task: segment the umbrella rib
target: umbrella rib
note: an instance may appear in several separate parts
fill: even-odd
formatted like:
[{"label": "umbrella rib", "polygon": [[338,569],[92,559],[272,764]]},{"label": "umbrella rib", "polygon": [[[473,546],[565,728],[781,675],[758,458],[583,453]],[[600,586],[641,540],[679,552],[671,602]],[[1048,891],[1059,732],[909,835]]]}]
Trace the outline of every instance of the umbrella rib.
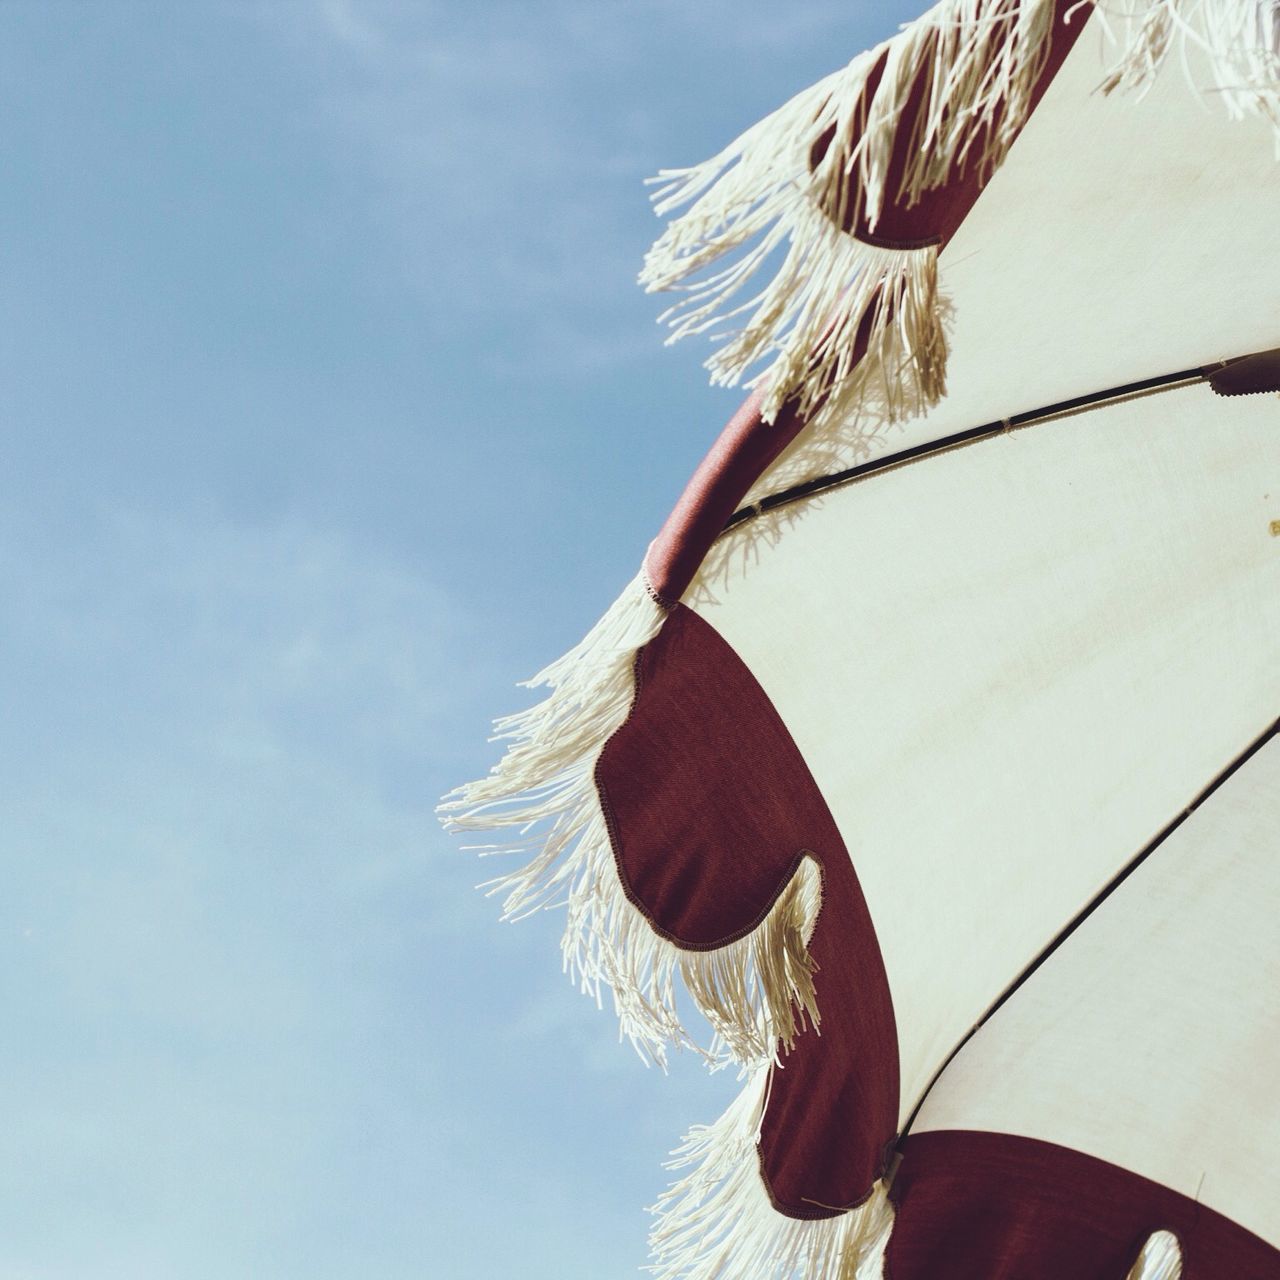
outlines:
[{"label": "umbrella rib", "polygon": [[1066,941],[1185,821],[1247,762],[1280,733],[1280,719],[1277,719],[1218,774],[1181,810],[1111,879],[1021,972],[959,1041],[931,1078],[917,1100],[898,1137],[899,1142],[908,1135],[924,1103],[938,1080],[971,1039],[991,1018]]},{"label": "umbrella rib", "polygon": [[722,534],[766,512],[848,484],[928,458],[989,439],[1010,431],[1075,415],[1103,405],[1118,403],[1204,382],[1218,366],[1214,365],[1170,373],[1059,402],[974,427],[833,473],[808,480],[760,499],[736,511],[725,524]]}]

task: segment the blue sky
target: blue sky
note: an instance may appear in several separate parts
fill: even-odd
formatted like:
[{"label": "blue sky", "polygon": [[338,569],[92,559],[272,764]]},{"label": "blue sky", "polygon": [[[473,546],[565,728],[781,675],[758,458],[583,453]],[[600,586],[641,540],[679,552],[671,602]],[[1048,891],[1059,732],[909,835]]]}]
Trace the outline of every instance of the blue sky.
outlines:
[{"label": "blue sky", "polygon": [[513,685],[577,639],[621,586],[737,397],[706,387],[699,349],[666,349],[634,272],[657,229],[640,181],[660,166],[691,162],[915,13],[919,5],[733,0],[453,0],[447,3],[6,0],[0,7],[0,427],[0,682],[5,893],[0,899],[0,1280],[325,1280],[329,1277],[590,1280],[636,1274],[663,1157],[687,1124],[717,1115],[736,1085],[684,1061],[665,1079],[616,1043],[614,1026],[558,974],[558,917],[505,927],[473,886],[485,874],[434,823],[436,797],[491,764],[487,720],[521,703]]}]

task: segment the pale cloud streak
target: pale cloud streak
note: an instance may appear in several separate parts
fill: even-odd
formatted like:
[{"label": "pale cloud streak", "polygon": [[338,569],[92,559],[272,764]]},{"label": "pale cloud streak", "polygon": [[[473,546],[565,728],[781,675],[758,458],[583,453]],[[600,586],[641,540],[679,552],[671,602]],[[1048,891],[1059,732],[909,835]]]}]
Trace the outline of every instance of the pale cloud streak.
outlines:
[{"label": "pale cloud streak", "polygon": [[[728,67],[755,91],[762,112],[804,85],[810,69],[790,70],[785,59],[812,49],[819,34],[830,36],[835,48],[853,25],[847,4],[818,4],[782,14],[773,6],[645,0],[625,5],[594,0],[547,0],[543,3],[491,2],[476,6],[324,0],[316,5],[264,6],[261,17],[275,37],[312,66],[316,122],[365,191],[371,223],[388,246],[389,264],[440,303],[433,311],[440,330],[474,334],[480,342],[497,314],[525,326],[518,343],[495,334],[494,369],[540,360],[589,374],[654,359],[662,338],[654,323],[662,302],[642,296],[634,282],[644,251],[661,228],[649,213],[643,180],[663,166],[698,160],[752,120],[739,108],[722,113],[707,88]],[[697,104],[710,125],[697,143],[682,103]]]},{"label": "pale cloud streak", "polygon": [[[356,1114],[377,1128],[408,1104],[421,1125],[440,1107],[442,1061],[424,1041],[404,1063],[395,1046],[423,1021],[445,1028],[461,1013],[450,992],[406,966],[406,956],[453,944],[468,910],[473,868],[440,866],[441,894],[423,892],[428,850],[445,848],[430,811],[462,720],[474,715],[460,673],[476,648],[469,618],[450,598],[376,548],[298,517],[264,525],[104,505],[72,539],[33,508],[10,506],[0,543],[0,589],[9,607],[0,647],[9,693],[1,786],[10,859],[0,926],[0,1001],[10,1033],[0,1051],[0,1079],[28,1100],[7,1122],[0,1200],[25,1207],[0,1244],[0,1272],[47,1276],[93,1263],[93,1275],[256,1275],[284,1237],[306,1238],[309,1217],[352,1161]],[[51,1252],[47,1224],[72,1197],[78,1206]],[[215,1272],[191,1271],[193,1255],[216,1261]]]},{"label": "pale cloud streak", "polygon": [[533,344],[551,348],[556,358],[596,365],[652,353],[659,342],[632,293],[648,217],[640,179],[646,168],[646,119],[634,112],[610,116],[586,105],[598,95],[597,82],[625,52],[605,29],[575,20],[574,6],[537,6],[533,12],[480,10],[468,18],[456,7],[368,5],[330,0],[314,8],[264,8],[264,20],[277,39],[310,62],[316,127],[328,131],[335,159],[362,189],[369,220],[388,248],[387,270],[403,272],[414,287],[437,302],[432,311],[440,331],[482,333],[499,317],[524,321]]}]

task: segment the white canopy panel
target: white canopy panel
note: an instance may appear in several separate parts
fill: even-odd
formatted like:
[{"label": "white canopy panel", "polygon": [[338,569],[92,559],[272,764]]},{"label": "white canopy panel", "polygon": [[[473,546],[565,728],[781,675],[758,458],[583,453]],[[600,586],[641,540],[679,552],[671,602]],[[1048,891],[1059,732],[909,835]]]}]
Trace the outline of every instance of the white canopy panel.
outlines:
[{"label": "white canopy panel", "polygon": [[1280,514],[1280,414],[1274,396],[1222,399],[1200,383],[1105,407],[936,455],[838,489],[806,504],[784,536],[687,597],[751,668],[794,737],[843,833],[875,924],[897,1015],[904,1119],[946,1056],[1007,985],[1131,858],[1269,725],[1280,708],[1280,543],[1269,523]]},{"label": "white canopy panel", "polygon": [[1274,1104],[1280,1075],[1280,950],[1280,739],[1274,739],[1240,768],[1115,891],[976,1034],[947,1069],[925,1103],[912,1132],[964,1128],[1013,1134],[1069,1146],[1156,1181],[1214,1209],[1280,1247],[1280,1202],[1274,1194],[1275,1153],[1280,1149],[1280,1113]]}]

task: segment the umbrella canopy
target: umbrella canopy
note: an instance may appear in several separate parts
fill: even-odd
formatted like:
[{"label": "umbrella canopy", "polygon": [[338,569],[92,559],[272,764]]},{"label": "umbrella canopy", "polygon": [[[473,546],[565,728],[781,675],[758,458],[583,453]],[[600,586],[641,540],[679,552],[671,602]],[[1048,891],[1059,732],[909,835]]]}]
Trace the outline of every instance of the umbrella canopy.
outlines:
[{"label": "umbrella canopy", "polygon": [[[720,1121],[691,1133],[653,1235],[657,1272],[664,1280],[884,1276],[894,1279],[1280,1277],[1280,1179],[1269,1156],[1280,1142],[1280,742],[1280,402],[1280,164],[1280,7],[1270,0],[1136,0],[1126,14],[1064,0],[945,0],[898,36],[797,97],[702,167],[661,175],[660,209],[685,209],[654,248],[642,277],[650,287],[685,291],[669,315],[675,334],[724,333],[712,377],[754,386],[647,553],[642,573],[580,647],[541,674],[551,696],[499,727],[513,741],[494,773],[445,802],[454,827],[510,829],[533,859],[503,880],[509,915],[567,899],[566,966],[589,992],[611,989],[625,1035],[659,1062],[671,1043],[743,1066],[744,1092]],[[715,1039],[700,1046],[677,1014],[677,980],[709,1020]]]}]

